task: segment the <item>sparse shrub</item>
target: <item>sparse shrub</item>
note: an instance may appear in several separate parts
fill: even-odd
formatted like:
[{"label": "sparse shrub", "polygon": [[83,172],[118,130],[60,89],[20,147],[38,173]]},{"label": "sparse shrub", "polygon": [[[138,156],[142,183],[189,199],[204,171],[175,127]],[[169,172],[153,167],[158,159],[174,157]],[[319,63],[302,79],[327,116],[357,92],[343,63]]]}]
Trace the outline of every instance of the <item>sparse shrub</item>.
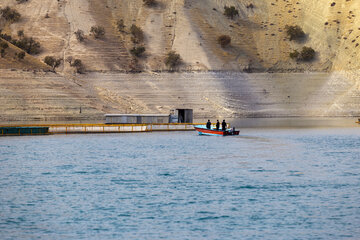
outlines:
[{"label": "sparse shrub", "polygon": [[31,54],[36,54],[40,53],[40,43],[35,40],[31,37],[30,38],[25,36],[23,30],[18,31],[18,33],[17,33],[20,38],[21,39],[13,39],[10,35],[4,34],[1,33],[1,29],[0,31],[0,37],[14,45],[25,51],[26,53]]},{"label": "sparse shrub", "polygon": [[73,57],[72,56],[68,56],[66,59],[66,63],[67,61],[71,66],[72,64]]},{"label": "sparse shrub", "polygon": [[132,47],[134,48],[130,50],[130,53],[135,56],[138,57],[142,56],[142,55],[145,51],[145,47],[143,46],[139,46],[141,47]]},{"label": "sparse shrub", "polygon": [[254,7],[255,6],[251,3],[247,5],[246,4],[246,8],[248,8],[253,9]]},{"label": "sparse shrub", "polygon": [[131,40],[135,43],[139,43],[143,41],[144,39],[144,34],[141,28],[140,28],[133,24],[130,29],[132,36]]},{"label": "sparse shrub", "polygon": [[227,16],[227,17],[232,19],[239,14],[237,9],[233,6],[229,7],[225,6],[224,9],[224,15]]},{"label": "sparse shrub", "polygon": [[5,42],[0,40],[0,49],[5,49],[9,47],[8,43]]},{"label": "sparse shrub", "polygon": [[231,43],[231,37],[227,35],[222,35],[220,36],[219,36],[217,40],[218,42],[223,48],[227,46]]},{"label": "sparse shrub", "polygon": [[76,71],[76,72],[81,74],[85,72],[85,67],[80,59],[75,59],[73,63],[69,65],[72,65],[70,66],[75,67]]},{"label": "sparse shrub", "polygon": [[22,52],[16,54],[16,56],[18,59],[19,60],[23,60],[25,56],[26,55],[24,51],[20,51]]},{"label": "sparse shrub", "polygon": [[45,18],[50,18],[49,14],[47,13],[46,12]]},{"label": "sparse shrub", "polygon": [[83,42],[85,40],[85,36],[83,31],[79,29],[75,32],[74,33],[76,37],[79,42]]},{"label": "sparse shrub", "polygon": [[298,25],[292,26],[290,26],[286,25],[285,28],[287,34],[290,39],[290,41],[293,40],[299,40],[304,38],[305,36],[305,34],[303,30]]},{"label": "sparse shrub", "polygon": [[24,31],[23,30],[19,30],[17,33],[17,35],[19,38],[23,38],[24,36]]},{"label": "sparse shrub", "polygon": [[1,29],[0,31],[0,37],[7,41],[11,41],[12,39],[12,37],[10,35],[4,34],[1,33]]},{"label": "sparse shrub", "polygon": [[290,58],[293,59],[298,59],[300,53],[296,50],[295,50],[289,54]]},{"label": "sparse shrub", "polygon": [[144,4],[147,6],[155,6],[156,4],[156,0],[143,0]]},{"label": "sparse shrub", "polygon": [[300,60],[305,61],[310,61],[314,59],[315,55],[315,50],[310,47],[303,46],[302,51],[300,53]]},{"label": "sparse shrub", "polygon": [[300,61],[310,61],[314,59],[316,54],[315,50],[310,47],[308,47],[304,46],[301,51],[302,52],[297,52],[299,51],[295,50],[289,54],[290,58]]},{"label": "sparse shrub", "polygon": [[6,49],[9,47],[7,43],[3,41],[0,40],[0,56],[3,58],[6,54],[5,48]]},{"label": "sparse shrub", "polygon": [[122,32],[123,32],[125,28],[124,21],[125,20],[121,19],[119,20],[118,20],[116,24],[119,31]]},{"label": "sparse shrub", "polygon": [[18,4],[24,3],[29,1],[27,0],[16,0]]},{"label": "sparse shrub", "polygon": [[73,63],[72,62],[71,66],[76,67],[81,66],[82,65],[82,61],[79,59],[75,59]]},{"label": "sparse shrub", "polygon": [[53,68],[53,70],[59,66],[60,66],[62,59],[58,58],[60,59],[56,59],[55,57],[51,56],[46,56],[44,60],[44,62],[48,65]]},{"label": "sparse shrub", "polygon": [[40,53],[40,43],[35,40],[31,37],[30,38],[25,36],[18,40],[15,39],[11,40],[11,43],[25,51],[29,54],[35,55]]},{"label": "sparse shrub", "polygon": [[0,15],[7,21],[12,23],[15,22],[19,21],[21,16],[15,9],[12,9],[8,6],[3,9],[0,8]]},{"label": "sparse shrub", "polygon": [[181,58],[179,54],[178,54],[174,51],[170,51],[167,55],[165,59],[165,62],[166,66],[170,67],[170,69],[172,69],[179,65],[181,62]]},{"label": "sparse shrub", "polygon": [[94,36],[97,39],[101,38],[105,35],[105,31],[104,27],[100,26],[92,26],[90,31]]}]

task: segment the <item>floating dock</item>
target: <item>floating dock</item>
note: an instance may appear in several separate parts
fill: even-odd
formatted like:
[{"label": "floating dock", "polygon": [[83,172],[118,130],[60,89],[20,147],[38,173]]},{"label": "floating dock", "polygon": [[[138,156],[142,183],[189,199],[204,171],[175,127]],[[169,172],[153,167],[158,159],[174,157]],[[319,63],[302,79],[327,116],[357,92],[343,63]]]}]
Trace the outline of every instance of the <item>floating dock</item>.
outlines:
[{"label": "floating dock", "polygon": [[[0,136],[23,135],[33,135],[56,134],[75,134],[98,133],[119,133],[142,132],[165,131],[191,131],[195,130],[193,123],[152,123],[150,124],[60,124],[38,125],[16,125],[0,126]],[[194,124],[198,125],[199,123]]]}]

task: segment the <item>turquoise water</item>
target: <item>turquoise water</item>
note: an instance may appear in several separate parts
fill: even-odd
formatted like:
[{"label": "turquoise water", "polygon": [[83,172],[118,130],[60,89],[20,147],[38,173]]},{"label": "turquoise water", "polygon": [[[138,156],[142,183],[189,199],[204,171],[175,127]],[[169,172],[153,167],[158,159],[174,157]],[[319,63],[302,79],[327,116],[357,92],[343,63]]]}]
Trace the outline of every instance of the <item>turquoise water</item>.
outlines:
[{"label": "turquoise water", "polygon": [[222,137],[199,136],[194,132],[91,135],[68,135],[0,138],[0,239],[327,239],[360,239],[360,128],[267,129],[242,129],[241,136]]}]

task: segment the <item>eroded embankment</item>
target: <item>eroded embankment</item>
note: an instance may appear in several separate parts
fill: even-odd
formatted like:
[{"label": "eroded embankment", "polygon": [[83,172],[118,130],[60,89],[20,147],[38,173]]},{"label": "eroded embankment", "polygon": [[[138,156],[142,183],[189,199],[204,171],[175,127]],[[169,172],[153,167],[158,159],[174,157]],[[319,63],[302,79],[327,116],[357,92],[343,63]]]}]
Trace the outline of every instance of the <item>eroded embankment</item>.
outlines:
[{"label": "eroded embankment", "polygon": [[[351,116],[360,114],[360,94],[359,83],[356,77],[356,73],[341,72],[329,73],[256,73],[250,74],[235,72],[210,72],[206,73],[173,73],[151,74],[135,74],[131,75],[121,74],[91,74],[85,78],[97,92],[99,98],[104,99],[124,109],[128,112],[161,112],[166,113],[175,107],[194,108],[195,116],[199,118],[208,116],[245,117],[322,116]],[[101,83],[97,80],[101,78]]]},{"label": "eroded embankment", "polygon": [[132,74],[106,73],[89,73],[74,79],[70,79],[51,73],[16,72],[2,70],[0,81],[1,105],[0,103],[1,121],[35,121],[39,120],[76,121],[80,120],[85,121],[101,120],[104,113],[169,113],[172,108],[194,108],[195,118],[220,117],[278,117],[301,116],[360,116],[360,91],[358,79],[360,72],[312,73],[297,73],[293,74],[285,73],[268,74],[268,73],[249,74],[234,72],[180,73],[164,73],[158,74],[152,73]]}]

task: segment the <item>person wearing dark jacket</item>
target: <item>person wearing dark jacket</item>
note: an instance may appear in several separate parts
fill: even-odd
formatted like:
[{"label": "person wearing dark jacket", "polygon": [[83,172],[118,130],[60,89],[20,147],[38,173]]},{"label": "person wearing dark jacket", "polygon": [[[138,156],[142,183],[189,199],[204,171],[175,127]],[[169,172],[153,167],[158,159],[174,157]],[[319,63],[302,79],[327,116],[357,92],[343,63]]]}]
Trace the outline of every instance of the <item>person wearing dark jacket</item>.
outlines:
[{"label": "person wearing dark jacket", "polygon": [[225,131],[226,129],[227,124],[226,123],[224,119],[222,122],[222,131]]},{"label": "person wearing dark jacket", "polygon": [[211,123],[209,119],[207,123],[206,122],[206,127],[207,129],[211,129]]},{"label": "person wearing dark jacket", "polygon": [[216,130],[219,130],[220,126],[220,123],[218,119],[216,125]]}]

